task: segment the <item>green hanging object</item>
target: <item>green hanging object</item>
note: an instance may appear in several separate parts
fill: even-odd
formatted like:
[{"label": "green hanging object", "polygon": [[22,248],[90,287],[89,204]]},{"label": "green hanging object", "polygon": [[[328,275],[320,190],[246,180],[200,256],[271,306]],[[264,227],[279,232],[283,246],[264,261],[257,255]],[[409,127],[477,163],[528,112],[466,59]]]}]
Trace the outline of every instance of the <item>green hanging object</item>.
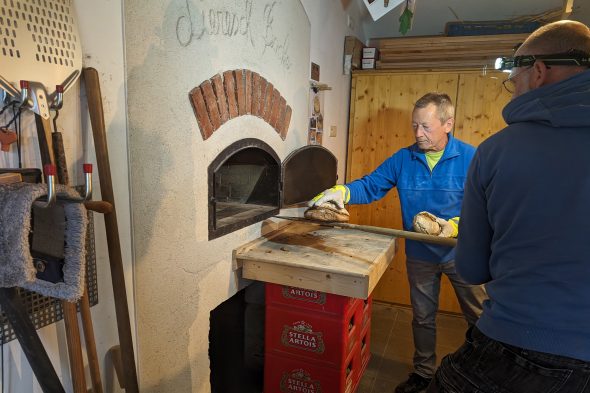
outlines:
[{"label": "green hanging object", "polygon": [[409,9],[408,4],[408,2],[406,2],[406,6],[403,12],[400,16],[399,20],[400,24],[399,31],[402,35],[405,35],[410,29],[412,21],[413,16],[413,12]]}]

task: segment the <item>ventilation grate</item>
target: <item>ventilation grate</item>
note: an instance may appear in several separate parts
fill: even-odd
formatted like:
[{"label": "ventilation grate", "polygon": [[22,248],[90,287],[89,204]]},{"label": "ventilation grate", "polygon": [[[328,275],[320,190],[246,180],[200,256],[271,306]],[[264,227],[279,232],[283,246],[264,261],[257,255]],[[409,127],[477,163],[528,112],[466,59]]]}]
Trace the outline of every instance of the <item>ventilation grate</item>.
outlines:
[{"label": "ventilation grate", "polygon": [[71,0],[0,0],[0,52],[4,57],[21,58],[21,48],[25,45],[34,45],[35,61],[41,63],[46,63],[60,66],[73,67],[78,60],[79,51],[76,33]]}]

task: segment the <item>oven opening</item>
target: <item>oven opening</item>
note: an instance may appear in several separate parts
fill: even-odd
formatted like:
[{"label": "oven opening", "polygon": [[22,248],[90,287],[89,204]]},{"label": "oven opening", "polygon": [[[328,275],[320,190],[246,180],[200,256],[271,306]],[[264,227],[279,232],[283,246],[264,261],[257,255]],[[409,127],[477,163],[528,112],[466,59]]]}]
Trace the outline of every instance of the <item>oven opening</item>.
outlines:
[{"label": "oven opening", "polygon": [[264,356],[265,294],[264,282],[256,282],[241,290],[210,312],[209,341],[210,375],[211,393],[260,393],[263,389]]},{"label": "oven opening", "polygon": [[213,239],[260,221],[278,213],[280,202],[280,178],[281,172],[279,159],[270,146],[261,141],[254,139],[246,139],[232,144],[219,155],[209,167],[209,238]]}]

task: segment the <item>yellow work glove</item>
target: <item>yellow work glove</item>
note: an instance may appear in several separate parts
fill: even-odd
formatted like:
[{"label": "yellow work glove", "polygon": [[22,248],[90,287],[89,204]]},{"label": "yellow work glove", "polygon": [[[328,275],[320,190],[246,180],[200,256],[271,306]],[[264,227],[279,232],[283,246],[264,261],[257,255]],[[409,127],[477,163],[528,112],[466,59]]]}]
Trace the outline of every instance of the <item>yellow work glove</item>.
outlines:
[{"label": "yellow work glove", "polygon": [[457,217],[447,220],[438,217],[428,212],[424,211],[419,213],[414,217],[413,223],[414,231],[442,237],[457,237],[458,231],[458,225],[459,217]]},{"label": "yellow work glove", "polygon": [[330,202],[334,203],[339,209],[343,209],[345,204],[350,200],[350,192],[347,186],[341,185],[335,185],[335,186],[322,192],[315,196],[312,200],[307,203],[309,207],[315,206],[319,206],[325,203]]},{"label": "yellow work glove", "polygon": [[446,220],[439,218],[436,219],[437,223],[441,226],[441,233],[437,236],[443,237],[456,238],[458,234],[458,217]]}]

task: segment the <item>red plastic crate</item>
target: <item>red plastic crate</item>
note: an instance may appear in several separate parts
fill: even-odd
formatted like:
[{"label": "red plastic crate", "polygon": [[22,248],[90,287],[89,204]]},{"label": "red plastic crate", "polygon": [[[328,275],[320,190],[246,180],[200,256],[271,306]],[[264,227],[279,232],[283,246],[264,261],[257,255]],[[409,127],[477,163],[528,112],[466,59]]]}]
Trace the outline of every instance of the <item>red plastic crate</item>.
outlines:
[{"label": "red plastic crate", "polygon": [[361,307],[355,307],[342,316],[333,316],[326,314],[301,310],[293,308],[280,307],[266,304],[265,341],[266,352],[282,355],[286,354],[303,357],[335,367],[342,367],[359,338],[361,330],[360,324],[362,316]]},{"label": "red plastic crate", "polygon": [[361,334],[359,342],[359,346],[361,362],[361,373],[360,377],[362,377],[362,374],[366,368],[371,356],[370,344],[371,332],[371,325],[370,321],[364,328]]},{"label": "red plastic crate", "polygon": [[370,345],[371,324],[369,319],[368,325],[363,328],[361,334],[359,344],[355,347],[359,352],[360,363],[360,367],[357,374],[355,374],[355,379],[353,382],[353,392],[356,392],[359,385],[369,362],[371,356]]},{"label": "red plastic crate", "polygon": [[363,330],[368,323],[370,323],[371,318],[372,306],[372,296],[369,296],[368,298],[364,300],[360,299],[359,300],[360,305],[358,306],[362,308],[362,313],[361,330]]},{"label": "red plastic crate", "polygon": [[340,315],[347,313],[350,309],[355,307],[359,299],[312,290],[269,283],[266,283],[266,304],[279,305],[283,305],[302,308],[308,310],[313,310]]},{"label": "red plastic crate", "polygon": [[265,356],[264,389],[264,393],[291,393],[312,392],[335,393],[353,393],[358,385],[361,362],[359,345],[357,344],[346,360],[343,367],[337,368],[327,366],[301,358],[280,355],[267,352]]}]

